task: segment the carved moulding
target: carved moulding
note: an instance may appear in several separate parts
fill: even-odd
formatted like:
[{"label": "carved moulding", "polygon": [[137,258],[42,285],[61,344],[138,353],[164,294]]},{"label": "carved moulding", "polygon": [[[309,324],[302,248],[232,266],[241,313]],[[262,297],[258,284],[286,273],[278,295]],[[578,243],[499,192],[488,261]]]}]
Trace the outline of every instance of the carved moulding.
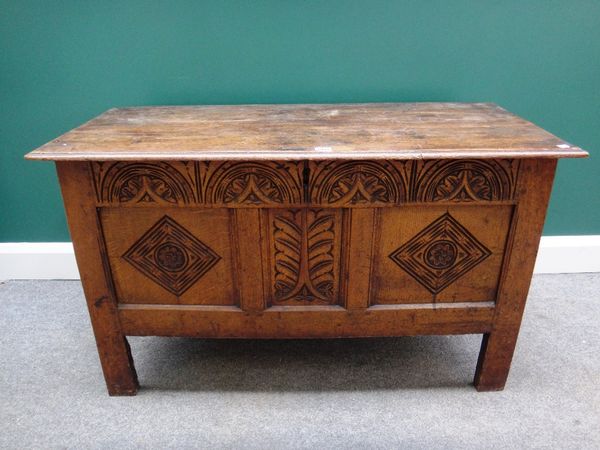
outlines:
[{"label": "carved moulding", "polygon": [[436,202],[440,201],[457,202],[503,201],[513,199],[519,164],[517,160],[435,160],[416,162],[414,169],[414,182],[412,192],[416,202]]},{"label": "carved moulding", "polygon": [[303,162],[229,162],[221,163],[213,162],[211,163],[199,163],[200,179],[203,183],[200,187],[201,197],[206,203],[242,206],[259,206],[292,205],[302,203],[302,176]]},{"label": "carved moulding", "polygon": [[338,294],[339,264],[341,229],[341,210],[305,209],[281,210],[269,210],[268,232],[270,237],[271,281],[272,304],[290,305],[297,304],[330,304],[337,303]]},{"label": "carved moulding", "polygon": [[193,172],[193,163],[139,162],[122,162],[114,163],[92,162],[91,167],[99,203],[118,204],[129,206],[177,206],[195,203]]},{"label": "carved moulding", "polygon": [[[177,206],[195,204],[234,207],[294,206],[303,204],[306,199],[315,205],[336,207],[381,206],[415,202],[471,202],[506,201],[513,200],[519,165],[518,160],[432,160],[428,161],[353,161],[231,162],[146,162],[90,163],[99,203],[132,206]],[[308,196],[305,200],[304,191]]]},{"label": "carved moulding", "polygon": [[310,179],[309,194],[311,202],[315,204],[333,206],[373,205],[378,204],[397,204],[406,200],[406,185],[404,175],[405,162],[375,161],[346,161],[342,162],[330,161],[324,162],[314,162],[310,164],[311,175]]}]

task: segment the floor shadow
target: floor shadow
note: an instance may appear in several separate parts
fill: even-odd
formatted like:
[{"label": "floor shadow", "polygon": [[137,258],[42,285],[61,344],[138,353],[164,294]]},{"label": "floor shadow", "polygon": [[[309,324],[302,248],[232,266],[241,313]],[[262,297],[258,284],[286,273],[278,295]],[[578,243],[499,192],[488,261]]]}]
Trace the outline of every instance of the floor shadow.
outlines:
[{"label": "floor shadow", "polygon": [[479,335],[464,336],[431,336],[387,338],[316,340],[218,340],[150,337],[144,338],[130,338],[133,354],[141,384],[145,389],[212,391],[351,391],[355,390],[466,387],[471,384],[481,339]]}]

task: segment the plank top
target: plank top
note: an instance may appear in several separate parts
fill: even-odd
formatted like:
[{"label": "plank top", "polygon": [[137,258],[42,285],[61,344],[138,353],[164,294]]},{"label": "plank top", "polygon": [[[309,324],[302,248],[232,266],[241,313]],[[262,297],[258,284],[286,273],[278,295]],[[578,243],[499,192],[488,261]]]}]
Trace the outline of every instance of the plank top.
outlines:
[{"label": "plank top", "polygon": [[413,159],[490,158],[543,158],[586,157],[587,152],[562,140],[529,122],[491,103],[370,103],[362,104],[249,105],[235,106],[173,106],[112,109],[26,155],[27,159],[50,160],[284,160],[307,159]]}]

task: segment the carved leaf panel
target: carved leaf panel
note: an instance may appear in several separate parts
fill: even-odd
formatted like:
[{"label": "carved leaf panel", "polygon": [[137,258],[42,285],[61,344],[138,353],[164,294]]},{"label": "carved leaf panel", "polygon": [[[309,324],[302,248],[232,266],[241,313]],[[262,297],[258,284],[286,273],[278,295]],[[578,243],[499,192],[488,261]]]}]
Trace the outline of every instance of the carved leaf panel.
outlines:
[{"label": "carved leaf panel", "polygon": [[274,277],[274,295],[276,300],[282,300],[292,296],[294,289],[298,286],[300,278],[303,240],[303,231],[300,224],[296,223],[294,215],[287,217],[283,214],[279,214],[273,218],[273,229],[274,259],[275,270]]},{"label": "carved leaf panel", "polygon": [[268,223],[267,230],[270,240],[270,273],[268,278],[270,279],[271,303],[275,305],[308,305],[333,304],[338,302],[341,228],[341,210],[305,209],[278,210],[274,209],[266,214]]}]

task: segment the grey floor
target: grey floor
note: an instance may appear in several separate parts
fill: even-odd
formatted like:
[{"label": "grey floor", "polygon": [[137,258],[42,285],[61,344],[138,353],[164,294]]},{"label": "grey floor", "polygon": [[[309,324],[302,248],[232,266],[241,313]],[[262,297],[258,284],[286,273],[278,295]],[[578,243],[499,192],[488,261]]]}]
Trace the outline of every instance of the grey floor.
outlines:
[{"label": "grey floor", "polygon": [[520,448],[600,449],[600,274],[535,276],[511,374],[505,392],[478,393],[470,386],[481,336],[433,337],[307,341],[228,341],[157,338],[131,338],[132,348],[142,388],[137,397],[110,398],[106,394],[79,282],[51,281],[16,281],[0,284],[0,448],[16,448],[414,448],[441,449]]}]

